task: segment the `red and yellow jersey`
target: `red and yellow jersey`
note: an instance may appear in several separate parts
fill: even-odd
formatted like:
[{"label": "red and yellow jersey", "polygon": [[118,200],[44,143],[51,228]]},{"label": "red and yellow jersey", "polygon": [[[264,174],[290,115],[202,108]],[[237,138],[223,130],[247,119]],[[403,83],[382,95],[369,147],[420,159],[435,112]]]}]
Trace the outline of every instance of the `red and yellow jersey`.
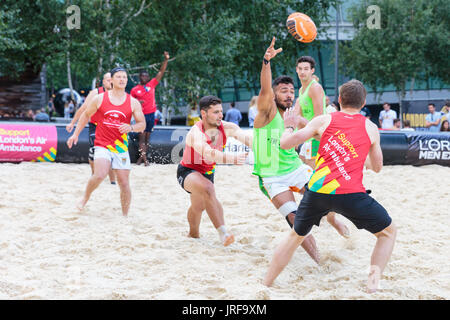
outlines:
[{"label": "red and yellow jersey", "polygon": [[362,192],[366,192],[362,183],[363,177],[363,167],[371,145],[371,142],[366,130],[366,118],[360,114],[351,115],[341,112],[335,112],[330,114],[331,118],[331,122],[324,132],[321,138],[314,171],[308,184],[310,191],[327,194],[344,194]]},{"label": "red and yellow jersey", "polygon": [[[194,148],[187,145],[183,153],[183,158],[181,162],[181,165],[195,170],[203,174],[210,174],[214,173],[216,163],[204,159],[202,155],[196,152]],[[218,128],[219,132],[215,142],[213,143],[210,138],[205,132],[202,121],[200,121],[195,124],[207,138],[207,142],[211,148],[221,151],[223,151],[225,147],[227,139],[224,128],[222,123]]]},{"label": "red and yellow jersey", "polygon": [[94,145],[103,147],[115,153],[122,153],[128,151],[128,138],[127,133],[121,134],[119,131],[119,127],[123,124],[130,124],[132,115],[131,98],[129,94],[126,94],[126,98],[124,103],[118,106],[111,103],[108,92],[106,91],[103,96],[102,102],[96,114],[98,119],[96,131],[96,136]]}]

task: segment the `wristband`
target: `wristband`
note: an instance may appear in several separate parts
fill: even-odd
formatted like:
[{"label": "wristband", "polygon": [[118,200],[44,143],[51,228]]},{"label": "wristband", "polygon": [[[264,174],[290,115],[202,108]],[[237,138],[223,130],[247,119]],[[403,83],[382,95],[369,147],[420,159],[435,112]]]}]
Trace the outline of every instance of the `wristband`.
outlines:
[{"label": "wristband", "polygon": [[263,61],[266,66],[270,61],[264,58],[263,57]]},{"label": "wristband", "polygon": [[289,126],[284,129],[289,129],[289,128],[293,130],[294,132],[295,130],[295,128],[291,126]]}]

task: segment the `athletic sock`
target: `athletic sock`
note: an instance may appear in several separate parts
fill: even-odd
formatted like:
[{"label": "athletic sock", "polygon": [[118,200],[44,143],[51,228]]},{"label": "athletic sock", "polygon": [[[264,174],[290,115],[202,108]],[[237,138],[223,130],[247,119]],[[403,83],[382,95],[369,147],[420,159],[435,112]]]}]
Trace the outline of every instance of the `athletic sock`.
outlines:
[{"label": "athletic sock", "polygon": [[223,225],[218,228],[217,229],[221,241],[224,242],[227,236],[229,236],[229,233],[228,233],[226,228],[225,225]]}]

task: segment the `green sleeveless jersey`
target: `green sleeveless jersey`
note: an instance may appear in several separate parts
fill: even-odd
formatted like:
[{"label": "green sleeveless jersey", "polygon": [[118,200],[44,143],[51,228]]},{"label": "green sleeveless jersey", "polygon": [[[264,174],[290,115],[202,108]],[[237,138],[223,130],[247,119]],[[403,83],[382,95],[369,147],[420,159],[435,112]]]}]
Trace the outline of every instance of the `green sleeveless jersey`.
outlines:
[{"label": "green sleeveless jersey", "polygon": [[[314,110],[314,108],[312,100],[309,96],[308,94],[310,88],[312,84],[317,82],[317,81],[313,79],[304,91],[302,94],[300,89],[299,92],[299,97],[298,97],[302,113],[304,118],[305,118],[309,121],[311,121],[315,115]],[[326,98],[324,94],[323,101],[323,114],[326,114]]]},{"label": "green sleeveless jersey", "polygon": [[262,128],[253,128],[253,141],[254,165],[253,174],[263,177],[281,176],[289,173],[297,169],[302,163],[298,156],[298,155],[294,148],[286,150],[280,148],[280,140],[284,130],[284,121],[277,109],[277,114],[271,122]]}]

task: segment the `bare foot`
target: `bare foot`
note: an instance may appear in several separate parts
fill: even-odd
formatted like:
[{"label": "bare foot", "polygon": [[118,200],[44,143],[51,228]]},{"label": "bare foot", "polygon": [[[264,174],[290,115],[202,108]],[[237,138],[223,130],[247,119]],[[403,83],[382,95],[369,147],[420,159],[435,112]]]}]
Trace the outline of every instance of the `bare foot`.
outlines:
[{"label": "bare foot", "polygon": [[199,232],[193,232],[191,231],[188,233],[188,237],[193,238],[200,238]]},{"label": "bare foot", "polygon": [[350,236],[350,232],[346,225],[338,220],[335,216],[335,215],[331,218],[327,216],[327,220],[336,230],[339,234],[345,238],[349,238]]},{"label": "bare foot", "polygon": [[80,214],[84,209],[87,202],[87,200],[86,202],[83,198],[76,206],[77,209]]},{"label": "bare foot", "polygon": [[318,264],[320,264],[320,255],[318,250],[316,244],[314,237],[312,235],[308,235],[303,241],[301,245],[303,248],[314,261]]},{"label": "bare foot", "polygon": [[367,292],[373,294],[371,293],[375,293],[379,288],[380,274],[378,266],[371,266],[371,270],[368,277],[367,286]]},{"label": "bare foot", "polygon": [[226,235],[223,241],[223,244],[225,247],[233,243],[235,239],[234,240],[234,235],[230,234]]}]

